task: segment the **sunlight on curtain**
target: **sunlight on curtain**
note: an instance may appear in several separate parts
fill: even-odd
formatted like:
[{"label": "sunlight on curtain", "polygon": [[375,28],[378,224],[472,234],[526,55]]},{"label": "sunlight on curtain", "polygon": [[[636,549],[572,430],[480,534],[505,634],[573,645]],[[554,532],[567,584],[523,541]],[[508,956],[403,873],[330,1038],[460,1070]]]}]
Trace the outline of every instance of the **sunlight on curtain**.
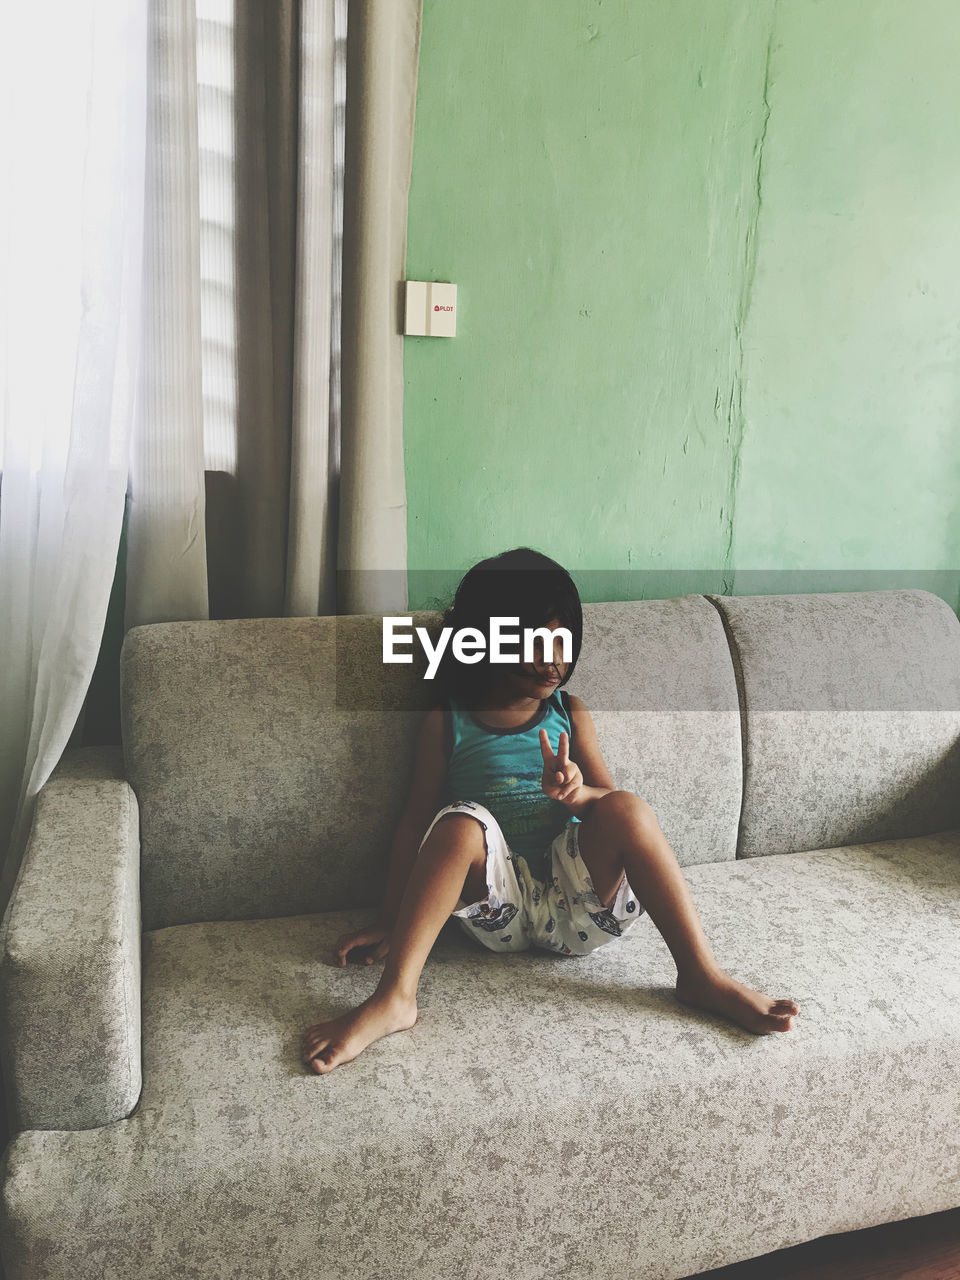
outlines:
[{"label": "sunlight on curtain", "polygon": [[[42,469],[63,472],[70,438],[74,372],[83,301],[81,294],[81,219],[63,217],[63,208],[81,208],[88,123],[82,110],[64,110],[64,104],[83,104],[91,72],[91,20],[88,6],[65,7],[59,16],[57,37],[45,46],[43,80],[36,78],[36,59],[16,55],[36,38],[36,17],[13,5],[4,13],[4,55],[0,90],[3,167],[6,192],[0,207],[0,288],[3,297],[0,372],[5,390],[0,435],[0,470],[28,472],[36,477]],[[6,179],[16,173],[19,197]],[[32,489],[29,499],[35,511],[39,495]],[[8,379],[7,372],[17,370],[17,379]]]},{"label": "sunlight on curtain", "polygon": [[147,30],[144,10],[120,0],[79,0],[58,9],[55,23],[40,5],[5,9],[0,54],[0,153],[4,159],[0,209],[0,638],[0,860],[10,842],[0,877],[0,908],[16,874],[37,794],[57,764],[75,726],[97,658],[120,539],[140,353],[144,211]]},{"label": "sunlight on curtain", "polygon": [[[199,161],[202,368],[205,469],[236,474],[237,349],[235,243],[236,153],[235,124],[235,0],[196,0],[197,86]],[[339,467],[340,431],[340,340],[344,138],[346,89],[347,0],[334,0],[334,49],[333,249],[330,391],[330,465],[335,475]]]},{"label": "sunlight on curtain", "polygon": [[234,16],[234,0],[197,0],[197,102],[198,110],[202,367],[204,452],[206,469],[235,474],[237,461],[236,418],[237,357],[235,255]]}]

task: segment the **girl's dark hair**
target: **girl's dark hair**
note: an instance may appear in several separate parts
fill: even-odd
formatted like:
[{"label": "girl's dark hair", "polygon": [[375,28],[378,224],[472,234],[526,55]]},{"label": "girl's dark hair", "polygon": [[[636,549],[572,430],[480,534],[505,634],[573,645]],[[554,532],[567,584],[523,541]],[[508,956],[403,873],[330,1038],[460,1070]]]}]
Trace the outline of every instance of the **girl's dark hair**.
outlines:
[{"label": "girl's dark hair", "polygon": [[[522,629],[541,626],[555,618],[572,633],[572,660],[560,684],[566,684],[575,668],[582,644],[582,608],[578,591],[569,573],[556,561],[528,547],[519,547],[481,561],[468,570],[457,588],[453,602],[443,613],[443,625],[458,630],[465,627],[476,627],[489,639],[490,617],[519,617],[520,641],[517,649],[522,658]],[[490,662],[487,650],[480,662],[468,665],[459,661],[452,654],[452,637],[439,664],[435,678],[438,696],[469,704],[481,694],[492,674],[510,669]]]}]

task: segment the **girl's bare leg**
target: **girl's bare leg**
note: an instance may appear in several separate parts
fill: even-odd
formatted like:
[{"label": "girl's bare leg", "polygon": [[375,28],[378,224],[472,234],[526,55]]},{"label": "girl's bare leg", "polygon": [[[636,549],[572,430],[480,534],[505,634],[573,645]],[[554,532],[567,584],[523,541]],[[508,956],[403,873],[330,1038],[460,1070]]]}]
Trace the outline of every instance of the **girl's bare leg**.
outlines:
[{"label": "girl's bare leg", "polygon": [[612,791],[594,801],[584,817],[579,835],[581,854],[604,905],[611,906],[624,871],[634,894],[664,938],[677,965],[676,996],[681,1002],[722,1014],[757,1035],[789,1030],[800,1009],[792,1000],[770,998],[737,981],[720,968],[705,937],[683,873],[649,803],[628,791]]},{"label": "girl's bare leg", "polygon": [[377,991],[348,1014],[312,1025],[303,1036],[303,1058],[315,1072],[323,1074],[356,1057],[373,1041],[395,1031],[411,1028],[417,1020],[416,992],[423,967],[441,929],[454,910],[473,868],[479,868],[485,882],[486,850],[483,828],[475,818],[450,813],[438,821],[420,850],[409,879],[390,938],[390,947]]}]

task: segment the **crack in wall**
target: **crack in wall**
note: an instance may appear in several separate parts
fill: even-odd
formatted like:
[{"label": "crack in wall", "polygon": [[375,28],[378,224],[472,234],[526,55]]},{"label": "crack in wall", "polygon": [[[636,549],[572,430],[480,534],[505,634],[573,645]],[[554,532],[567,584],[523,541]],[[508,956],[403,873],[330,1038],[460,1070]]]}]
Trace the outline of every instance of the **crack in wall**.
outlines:
[{"label": "crack in wall", "polygon": [[[762,93],[763,117],[758,137],[754,146],[755,168],[755,205],[745,233],[742,281],[735,322],[736,364],[732,377],[727,410],[728,437],[732,444],[733,463],[726,507],[727,536],[721,559],[725,571],[724,582],[729,584],[732,594],[736,568],[731,564],[737,501],[740,479],[741,453],[745,431],[745,418],[743,406],[743,380],[744,360],[743,331],[749,315],[757,260],[757,233],[762,207],[762,174],[763,154],[771,111],[769,97],[771,55],[776,22],[778,0],[773,0],[765,60]],[[725,511],[721,507],[721,519]]]}]

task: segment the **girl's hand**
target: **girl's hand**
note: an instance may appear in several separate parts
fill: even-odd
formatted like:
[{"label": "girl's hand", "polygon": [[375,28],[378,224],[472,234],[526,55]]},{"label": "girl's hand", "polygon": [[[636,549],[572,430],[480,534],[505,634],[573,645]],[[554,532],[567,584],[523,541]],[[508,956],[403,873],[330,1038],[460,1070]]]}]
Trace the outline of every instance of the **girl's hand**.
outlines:
[{"label": "girl's hand", "polygon": [[557,754],[553,754],[546,729],[541,729],[539,734],[544,766],[541,782],[542,790],[551,798],[565,803],[574,800],[578,791],[584,782],[582,774],[577,764],[569,759],[569,737],[565,731],[560,734]]},{"label": "girl's hand", "polygon": [[[334,962],[341,967],[346,966],[348,953],[355,948],[366,947],[370,949],[365,958],[365,963],[370,964],[375,960],[382,960],[389,953],[391,929],[381,923],[375,923],[367,927],[341,936],[338,940],[333,953]],[[357,962],[364,957],[358,955]]]}]

